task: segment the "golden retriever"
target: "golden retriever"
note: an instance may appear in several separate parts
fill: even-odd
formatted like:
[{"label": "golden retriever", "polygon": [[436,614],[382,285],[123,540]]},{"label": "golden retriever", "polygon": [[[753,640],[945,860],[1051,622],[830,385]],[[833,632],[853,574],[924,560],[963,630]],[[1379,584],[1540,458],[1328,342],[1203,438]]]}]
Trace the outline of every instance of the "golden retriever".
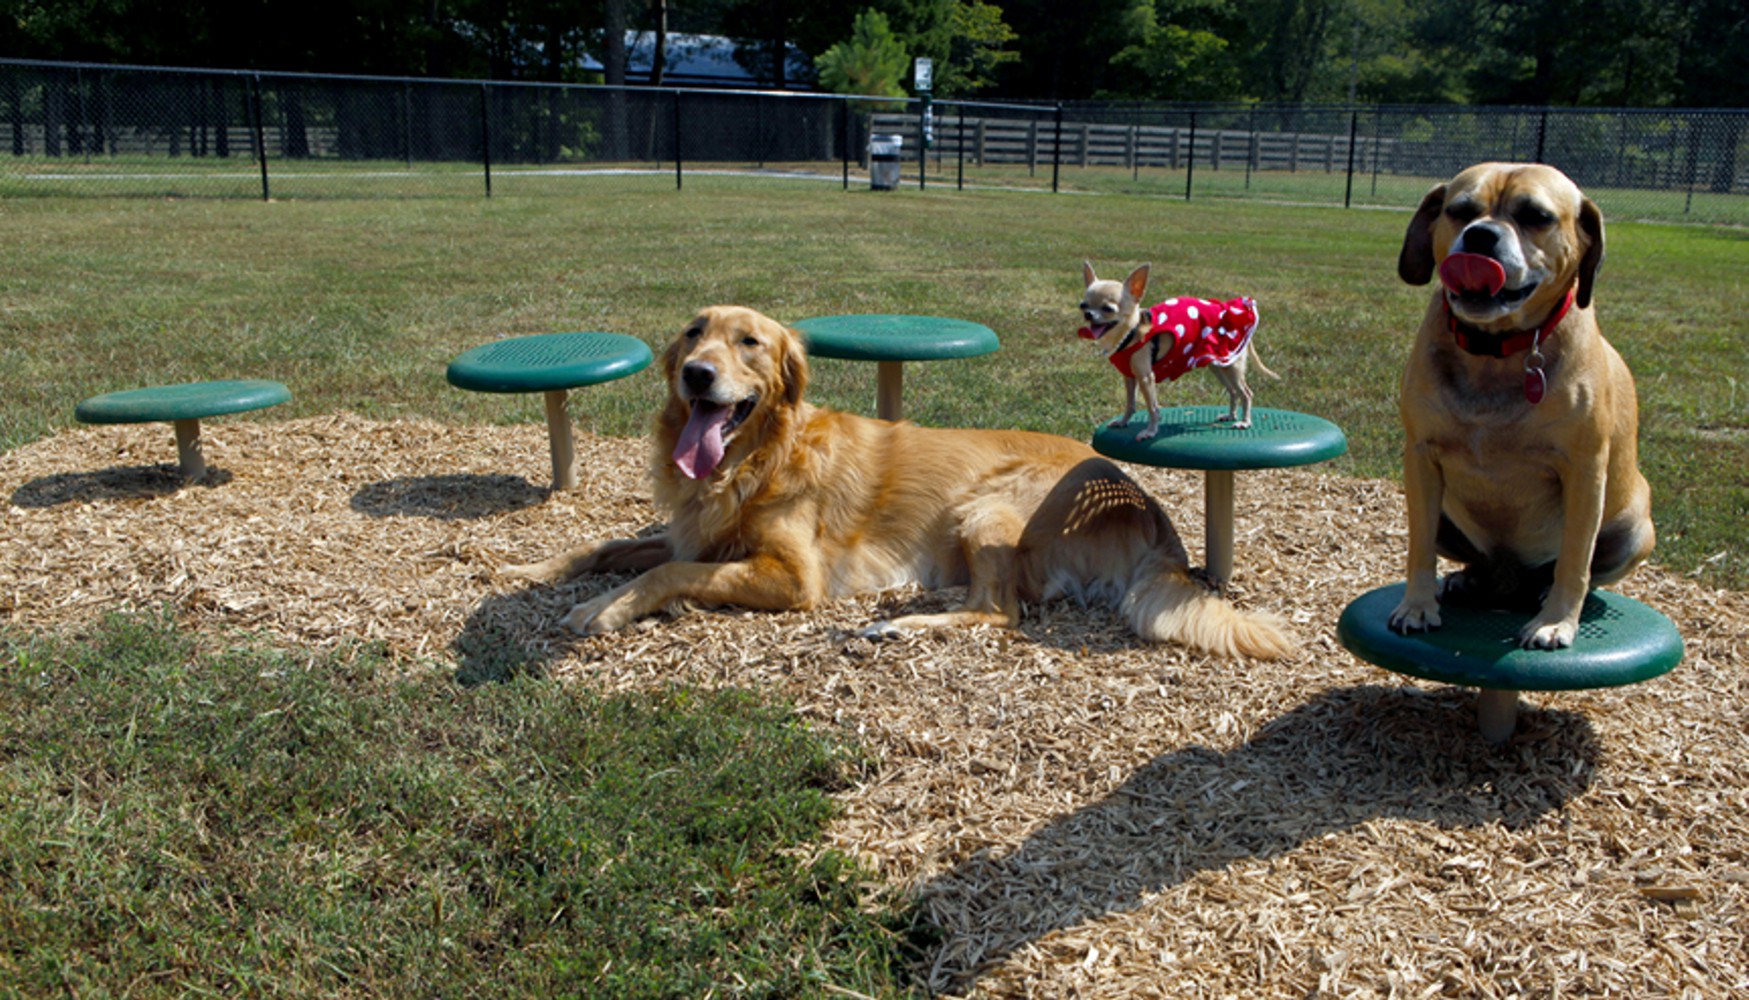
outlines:
[{"label": "golden retriever", "polygon": [[671,517],[661,535],[589,543],[542,562],[506,571],[539,582],[566,579],[585,572],[640,571],[640,576],[570,610],[563,624],[584,635],[613,631],[659,610],[692,602],[773,610],[809,608],[835,598],[916,583],[928,588],[968,587],[963,605],[945,613],[911,615],[876,623],[862,633],[872,638],[893,638],[907,630],[962,625],[1017,626],[1023,603],[1067,594],[1118,608],[1146,640],[1174,640],[1221,656],[1281,657],[1294,646],[1273,615],[1240,612],[1191,574],[1184,548],[1164,511],[1115,465],[1070,438],[1023,431],[931,429],[832,411],[803,402],[810,369],[799,334],[752,309],[720,305],[700,311],[661,356],[669,396],[655,423],[652,474],[656,501]]}]

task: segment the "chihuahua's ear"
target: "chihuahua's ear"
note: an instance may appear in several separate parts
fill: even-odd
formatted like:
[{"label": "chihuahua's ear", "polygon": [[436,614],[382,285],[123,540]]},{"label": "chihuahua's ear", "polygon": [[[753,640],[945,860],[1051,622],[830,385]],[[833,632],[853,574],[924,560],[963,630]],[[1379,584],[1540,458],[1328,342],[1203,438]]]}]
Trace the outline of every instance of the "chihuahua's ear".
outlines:
[{"label": "chihuahua's ear", "polygon": [[1126,294],[1133,300],[1138,302],[1142,300],[1147,286],[1151,268],[1151,263],[1144,263],[1131,272],[1125,281],[1124,286]]},{"label": "chihuahua's ear", "polygon": [[1432,278],[1434,269],[1433,227],[1442,212],[1448,186],[1441,184],[1431,189],[1425,196],[1408,226],[1400,253],[1398,267],[1400,278],[1408,284],[1418,286],[1427,284]]},{"label": "chihuahua's ear", "polygon": [[1098,280],[1092,264],[1088,261],[1084,261],[1083,266],[1084,286],[1091,286],[1094,282]]}]

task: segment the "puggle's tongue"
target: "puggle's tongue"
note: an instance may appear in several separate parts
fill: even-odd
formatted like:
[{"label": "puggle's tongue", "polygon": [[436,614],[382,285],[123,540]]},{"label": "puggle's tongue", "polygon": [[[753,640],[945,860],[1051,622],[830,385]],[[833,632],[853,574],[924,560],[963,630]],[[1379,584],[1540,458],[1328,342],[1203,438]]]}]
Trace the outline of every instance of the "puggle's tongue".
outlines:
[{"label": "puggle's tongue", "polygon": [[731,415],[732,407],[702,401],[694,401],[690,419],[680,433],[672,458],[681,471],[689,478],[696,480],[709,477],[722,460],[724,452],[723,426]]},{"label": "puggle's tongue", "polygon": [[1455,253],[1448,256],[1439,267],[1440,279],[1445,288],[1456,294],[1465,295],[1482,294],[1491,297],[1499,294],[1505,283],[1505,272],[1497,260],[1483,255],[1470,253]]}]

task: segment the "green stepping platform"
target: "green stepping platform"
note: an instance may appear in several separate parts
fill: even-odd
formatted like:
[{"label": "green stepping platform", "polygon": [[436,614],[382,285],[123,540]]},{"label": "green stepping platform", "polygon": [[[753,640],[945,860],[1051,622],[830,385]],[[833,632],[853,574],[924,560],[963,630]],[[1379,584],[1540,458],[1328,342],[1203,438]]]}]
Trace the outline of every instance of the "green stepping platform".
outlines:
[{"label": "green stepping platform", "polygon": [[962,320],[918,315],[852,314],[805,319],[794,326],[803,335],[810,355],[827,358],[877,362],[877,415],[883,419],[898,420],[902,414],[903,362],[930,361],[974,357],[995,352],[1001,346],[995,333],[984,325]]},{"label": "green stepping platform", "polygon": [[1336,424],[1318,417],[1292,411],[1253,407],[1250,428],[1237,429],[1219,419],[1228,412],[1225,406],[1161,407],[1157,436],[1138,442],[1135,435],[1147,425],[1148,415],[1144,410],[1133,415],[1128,425],[1101,424],[1093,433],[1092,446],[1101,454],[1117,460],[1160,467],[1205,471],[1206,569],[1220,581],[1231,579],[1233,560],[1235,471],[1311,465],[1346,453],[1346,436]]},{"label": "green stepping platform", "polygon": [[172,422],[178,446],[180,472],[188,479],[199,479],[205,475],[206,467],[201,445],[199,420],[207,418],[267,408],[291,400],[291,393],[282,383],[264,380],[234,380],[189,383],[150,387],[109,393],[89,398],[76,405],[75,416],[79,421],[90,424]]},{"label": "green stepping platform", "polygon": [[448,366],[447,379],[452,385],[466,390],[497,393],[544,393],[552,459],[554,488],[569,489],[576,485],[573,437],[568,409],[568,390],[598,384],[632,375],[646,368],[654,358],[646,343],[628,335],[600,332],[572,332],[506,338],[473,348],[456,357]]},{"label": "green stepping platform", "polygon": [[1573,646],[1560,650],[1523,649],[1516,635],[1531,614],[1477,609],[1449,603],[1440,605],[1441,628],[1399,634],[1387,624],[1402,598],[1405,584],[1399,583],[1369,591],[1349,604],[1340,617],[1336,631],[1341,644],[1359,658],[1392,671],[1429,680],[1483,689],[1477,712],[1484,735],[1497,742],[1508,738],[1515,727],[1518,690],[1571,690],[1626,685],[1658,677],[1678,665],[1684,653],[1683,639],[1669,618],[1637,601],[1609,591],[1594,590],[1586,599]]}]

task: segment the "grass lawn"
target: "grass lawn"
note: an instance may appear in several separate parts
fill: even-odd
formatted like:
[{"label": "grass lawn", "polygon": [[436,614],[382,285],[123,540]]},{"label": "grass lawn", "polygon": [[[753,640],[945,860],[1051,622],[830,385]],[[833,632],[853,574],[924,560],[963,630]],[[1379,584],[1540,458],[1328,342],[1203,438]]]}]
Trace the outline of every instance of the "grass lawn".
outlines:
[{"label": "grass lawn", "polygon": [[[1428,292],[1400,284],[1393,267],[1407,212],[1160,198],[950,190],[877,193],[813,181],[693,177],[679,193],[667,177],[503,179],[497,198],[282,202],[15,199],[0,206],[0,237],[21,250],[0,279],[0,447],[13,446],[69,425],[74,402],[98,391],[198,378],[263,377],[285,381],[297,398],[263,419],[348,409],[376,417],[415,415],[457,420],[538,420],[538,399],[461,393],[442,380],[448,358],[492,336],[572,329],[624,330],[659,344],[701,304],[747,303],[786,321],[842,312],[935,313],[988,323],[1002,338],[1003,350],[988,358],[912,367],[906,391],[907,414],[923,423],[1029,427],[1081,437],[1117,405],[1119,382],[1072,339],[1082,257],[1112,272],[1152,260],[1156,294],[1255,295],[1263,316],[1258,350],[1285,380],[1261,386],[1260,402],[1332,418],[1349,434],[1351,454],[1328,468],[1365,476],[1397,476],[1399,442],[1394,396],[1403,357]],[[1652,481],[1661,561],[1738,589],[1749,584],[1743,528],[1749,508],[1749,387],[1738,386],[1749,328],[1737,307],[1749,269],[1749,235],[1742,230],[1613,222],[1599,296],[1604,329],[1635,371],[1641,392],[1643,463]],[[592,431],[640,435],[658,391],[648,375],[589,390],[572,407]],[[812,397],[827,404],[869,409],[873,373],[857,363],[820,361]],[[1191,378],[1168,389],[1170,401],[1219,401],[1215,380]]]},{"label": "grass lawn", "polygon": [[[712,985],[740,984],[757,996],[903,993],[904,912],[872,905],[857,867],[817,846],[836,789],[861,766],[853,754],[783,710],[735,693],[603,698],[532,677],[476,688],[391,677],[371,649],[320,658],[258,648],[247,638],[181,635],[155,618],[118,618],[84,636],[0,635],[0,869],[0,981],[26,995],[244,991],[304,995],[700,995]],[[702,304],[741,302],[788,321],[843,312],[933,313],[987,323],[1003,338],[997,355],[907,368],[906,415],[925,424],[1044,429],[1080,438],[1119,407],[1120,381],[1074,337],[1082,258],[1113,274],[1152,260],[1156,294],[1255,295],[1263,317],[1258,350],[1283,381],[1260,380],[1259,404],[1321,414],[1348,432],[1350,453],[1320,468],[1366,478],[1398,476],[1397,378],[1428,291],[1401,285],[1394,264],[1407,213],[1136,196],[906,189],[889,195],[814,181],[699,177],[676,193],[671,177],[503,178],[493,197],[258,202],[28,198],[0,202],[0,239],[15,250],[0,277],[0,449],[69,427],[77,400],[102,391],[193,379],[255,377],[286,382],[295,401],[243,421],[347,411],[463,422],[539,422],[540,399],[459,392],[442,375],[454,354],[496,336],[582,329],[622,330],[660,346]],[[1745,231],[1613,222],[1598,297],[1605,330],[1633,367],[1641,392],[1643,465],[1652,481],[1659,561],[1729,589],[1749,588],[1749,391],[1739,386],[1749,325],[1740,314],[1749,238]],[[576,393],[572,413],[595,433],[639,437],[662,390],[650,372]],[[809,395],[818,403],[872,411],[872,367],[821,360]],[[1170,403],[1222,401],[1214,379],[1194,376],[1165,390]]]},{"label": "grass lawn", "polygon": [[860,871],[842,855],[808,846],[835,809],[829,793],[856,774],[857,759],[783,710],[735,692],[594,697],[580,685],[523,681],[465,689],[442,675],[395,681],[369,649],[309,661],[271,650],[220,647],[178,634],[169,620],[115,617],[89,637],[0,639],[0,978],[5,996],[177,995],[698,997],[732,982],[753,997],[892,992],[901,972],[892,919],[866,909]]}]

